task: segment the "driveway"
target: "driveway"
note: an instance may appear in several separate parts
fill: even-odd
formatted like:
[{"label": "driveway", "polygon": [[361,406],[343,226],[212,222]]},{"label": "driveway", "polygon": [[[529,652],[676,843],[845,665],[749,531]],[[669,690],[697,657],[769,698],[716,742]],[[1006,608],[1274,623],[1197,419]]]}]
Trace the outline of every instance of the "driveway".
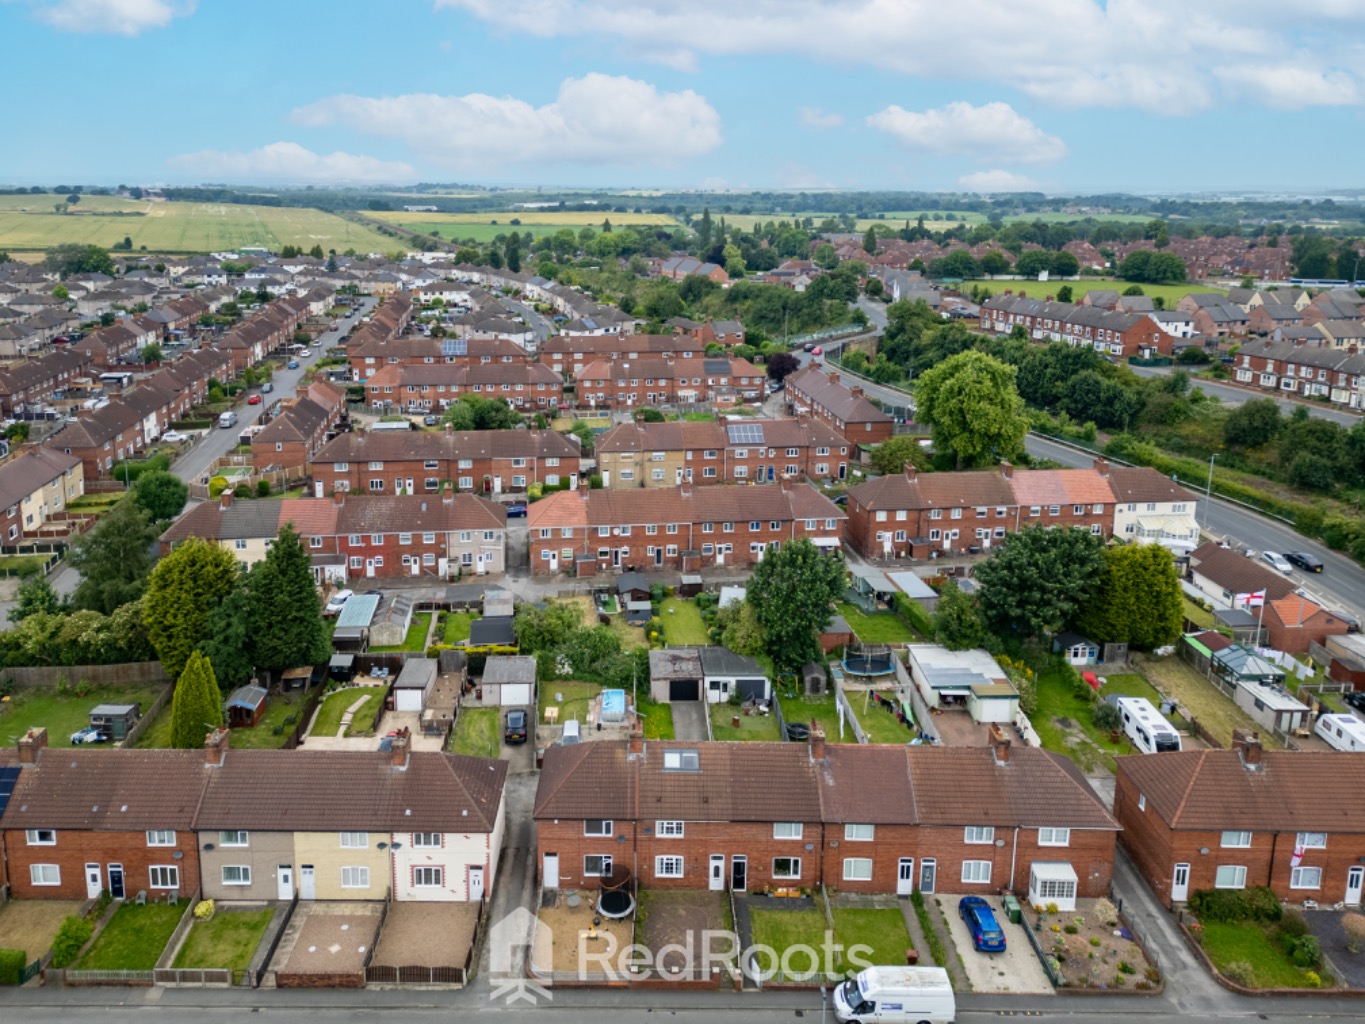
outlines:
[{"label": "driveway", "polygon": [[974,950],[968,929],[958,913],[959,895],[942,894],[936,898],[941,899],[943,916],[974,993],[1053,993],[1054,989],[1025,934],[1022,925],[1011,923],[995,900],[990,901],[1006,937],[1006,950],[1002,953],[984,953]]},{"label": "driveway", "polygon": [[708,740],[708,715],[706,703],[700,701],[679,701],[671,704],[673,716],[675,739],[701,742]]}]

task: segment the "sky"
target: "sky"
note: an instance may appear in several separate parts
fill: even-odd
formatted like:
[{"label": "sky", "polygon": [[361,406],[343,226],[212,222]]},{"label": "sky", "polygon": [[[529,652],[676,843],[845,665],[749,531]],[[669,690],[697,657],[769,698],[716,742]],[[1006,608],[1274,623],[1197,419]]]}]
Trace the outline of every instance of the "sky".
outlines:
[{"label": "sky", "polygon": [[660,0],[44,0],[0,0],[8,81],[30,83],[6,109],[6,144],[0,151],[0,184],[408,184],[420,181],[509,186],[750,189],[1037,190],[1056,193],[1316,190],[1358,186],[1364,143],[1365,0],[1028,0],[753,0],[703,5]]}]

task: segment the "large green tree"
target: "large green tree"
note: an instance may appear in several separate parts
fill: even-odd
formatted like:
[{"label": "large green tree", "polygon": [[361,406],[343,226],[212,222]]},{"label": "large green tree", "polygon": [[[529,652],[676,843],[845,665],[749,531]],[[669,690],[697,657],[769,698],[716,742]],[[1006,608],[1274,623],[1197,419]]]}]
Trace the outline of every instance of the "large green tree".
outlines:
[{"label": "large green tree", "polygon": [[1093,596],[1081,611],[1075,625],[1097,643],[1127,643],[1137,648],[1150,650],[1174,643],[1179,638],[1183,617],[1181,588],[1172,553],[1158,544],[1129,544],[1106,549],[1103,567]]},{"label": "large green tree", "polygon": [[747,600],[754,606],[759,624],[766,634],[768,653],[779,672],[796,672],[807,662],[820,660],[822,653],[818,638],[832,618],[831,603],[843,594],[846,586],[844,560],[838,555],[827,555],[803,537],[766,553],[755,569],[747,589]]},{"label": "large green tree", "polygon": [[935,451],[954,455],[958,469],[1012,459],[1022,451],[1027,425],[1023,401],[1015,386],[1016,369],[984,353],[973,350],[960,353],[921,374],[915,386],[917,418],[932,425]]},{"label": "large green tree", "polygon": [[180,749],[198,748],[204,745],[206,735],[222,723],[222,698],[210,663],[201,653],[193,652],[178,679],[172,699],[172,711],[171,746]]},{"label": "large green tree", "polygon": [[47,577],[39,572],[34,572],[23,579],[15,594],[15,606],[9,610],[9,622],[16,623],[31,615],[42,613],[57,614],[60,610],[61,601]]},{"label": "large green tree", "polygon": [[523,425],[523,418],[510,407],[506,401],[496,398],[488,398],[477,395],[465,395],[448,407],[444,415],[444,421],[456,430],[493,430],[514,428]]},{"label": "large green tree", "polygon": [[254,667],[252,638],[250,632],[249,597],[244,587],[237,587],[209,612],[205,639],[201,650],[209,660],[221,690],[226,691],[246,683],[252,676]]},{"label": "large green tree", "polygon": [[907,435],[900,435],[891,438],[877,446],[872,453],[871,460],[873,467],[880,473],[887,475],[902,472],[907,462],[922,470],[927,467],[930,461],[927,453],[917,438]]},{"label": "large green tree", "polygon": [[1225,444],[1236,447],[1258,447],[1268,444],[1277,437],[1284,424],[1278,404],[1274,399],[1262,398],[1245,402],[1230,411],[1223,423],[1223,439]]},{"label": "large green tree", "polygon": [[1095,593],[1104,564],[1102,539],[1082,529],[1051,529],[1033,525],[1006,537],[997,554],[977,568],[976,577],[979,587],[979,604],[986,626],[999,636],[1033,639],[1069,626],[1079,611],[1089,603]]},{"label": "large green tree", "polygon": [[151,548],[159,534],[147,513],[130,498],[125,498],[115,505],[92,530],[77,541],[70,552],[70,563],[82,577],[73,594],[73,603],[77,608],[97,610],[109,615],[115,608],[141,597],[153,560]]},{"label": "large green tree", "polygon": [[981,647],[985,643],[986,631],[975,599],[962,592],[953,579],[947,579],[941,588],[938,606],[932,620],[934,641],[950,650],[959,651]]},{"label": "large green tree", "polygon": [[188,497],[188,486],[171,472],[153,470],[140,474],[133,488],[133,499],[142,508],[146,510],[154,521],[167,521],[176,517],[183,509]]},{"label": "large green tree", "polygon": [[116,269],[108,252],[98,245],[83,245],[79,243],[64,243],[47,250],[44,259],[45,268],[58,274],[63,280],[75,274],[92,273],[103,273],[111,277],[116,274]]},{"label": "large green tree", "polygon": [[144,603],[144,617],[151,640],[168,675],[178,677],[193,651],[202,650],[211,635],[209,628],[211,612],[239,586],[240,576],[237,561],[231,552],[200,538],[191,538],[178,546],[157,564],[148,582]]},{"label": "large green tree", "polygon": [[259,668],[274,671],[325,661],[330,651],[330,637],[321,616],[321,603],[312,574],[310,557],[292,523],[286,523],[270,548],[266,558],[253,567],[248,580],[250,630],[255,663]]}]

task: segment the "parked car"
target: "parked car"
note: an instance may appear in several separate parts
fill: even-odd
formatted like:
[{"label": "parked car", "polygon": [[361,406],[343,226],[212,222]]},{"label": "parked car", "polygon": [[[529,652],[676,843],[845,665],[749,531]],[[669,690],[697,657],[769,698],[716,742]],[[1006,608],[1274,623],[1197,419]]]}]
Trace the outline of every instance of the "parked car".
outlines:
[{"label": "parked car", "polygon": [[423,425],[427,427],[433,427],[439,425],[439,418],[431,414],[423,416]]},{"label": "parked car", "polygon": [[504,741],[509,744],[524,743],[528,740],[528,717],[526,711],[521,709],[511,709],[505,714]]},{"label": "parked car", "polygon": [[1006,941],[1004,933],[996,918],[993,910],[985,899],[977,896],[965,896],[959,902],[959,914],[967,926],[975,949],[981,952],[1003,952],[1006,948]]},{"label": "parked car", "polygon": [[507,516],[510,518],[527,516],[527,503],[523,501],[514,501],[507,504]]},{"label": "parked car", "polygon": [[1358,692],[1352,691],[1344,694],[1343,699],[1347,705],[1357,710],[1365,711],[1365,692]]},{"label": "parked car", "polygon": [[288,361],[286,368],[291,370],[299,368],[299,361],[296,359],[292,359]]},{"label": "parked car", "polygon": [[105,742],[110,738],[102,732],[92,727],[88,727],[77,731],[71,735],[70,739],[71,745],[79,745],[96,744]]},{"label": "parked car", "polygon": [[261,392],[264,394],[272,393],[274,391],[273,382],[265,382],[261,388]]},{"label": "parked car", "polygon": [[1262,553],[1261,560],[1276,570],[1287,574],[1291,572],[1293,568],[1285,556],[1273,551],[1267,551]]},{"label": "parked car", "polygon": [[348,589],[343,589],[336,592],[327,603],[324,610],[324,615],[339,615],[342,610],[349,599],[353,596],[354,592]]},{"label": "parked car", "polygon": [[258,405],[262,403],[263,399],[260,393],[256,393],[249,396],[246,404],[253,405]]},{"label": "parked car", "polygon": [[1304,571],[1316,573],[1321,573],[1324,567],[1322,562],[1310,553],[1304,552],[1287,552],[1284,557],[1294,566]]}]

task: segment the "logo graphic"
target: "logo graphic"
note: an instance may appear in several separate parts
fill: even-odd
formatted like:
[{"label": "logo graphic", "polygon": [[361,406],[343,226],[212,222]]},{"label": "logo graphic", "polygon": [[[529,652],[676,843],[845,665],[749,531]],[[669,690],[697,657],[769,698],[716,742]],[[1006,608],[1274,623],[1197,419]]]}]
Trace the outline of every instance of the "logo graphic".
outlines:
[{"label": "logo graphic", "polygon": [[523,1001],[533,1006],[542,1000],[549,1001],[553,997],[546,987],[527,978],[527,960],[539,946],[548,954],[551,947],[551,930],[540,921],[535,913],[523,907],[517,907],[494,924],[489,935],[489,974],[493,987],[489,1000],[503,1000],[510,1006]]}]

